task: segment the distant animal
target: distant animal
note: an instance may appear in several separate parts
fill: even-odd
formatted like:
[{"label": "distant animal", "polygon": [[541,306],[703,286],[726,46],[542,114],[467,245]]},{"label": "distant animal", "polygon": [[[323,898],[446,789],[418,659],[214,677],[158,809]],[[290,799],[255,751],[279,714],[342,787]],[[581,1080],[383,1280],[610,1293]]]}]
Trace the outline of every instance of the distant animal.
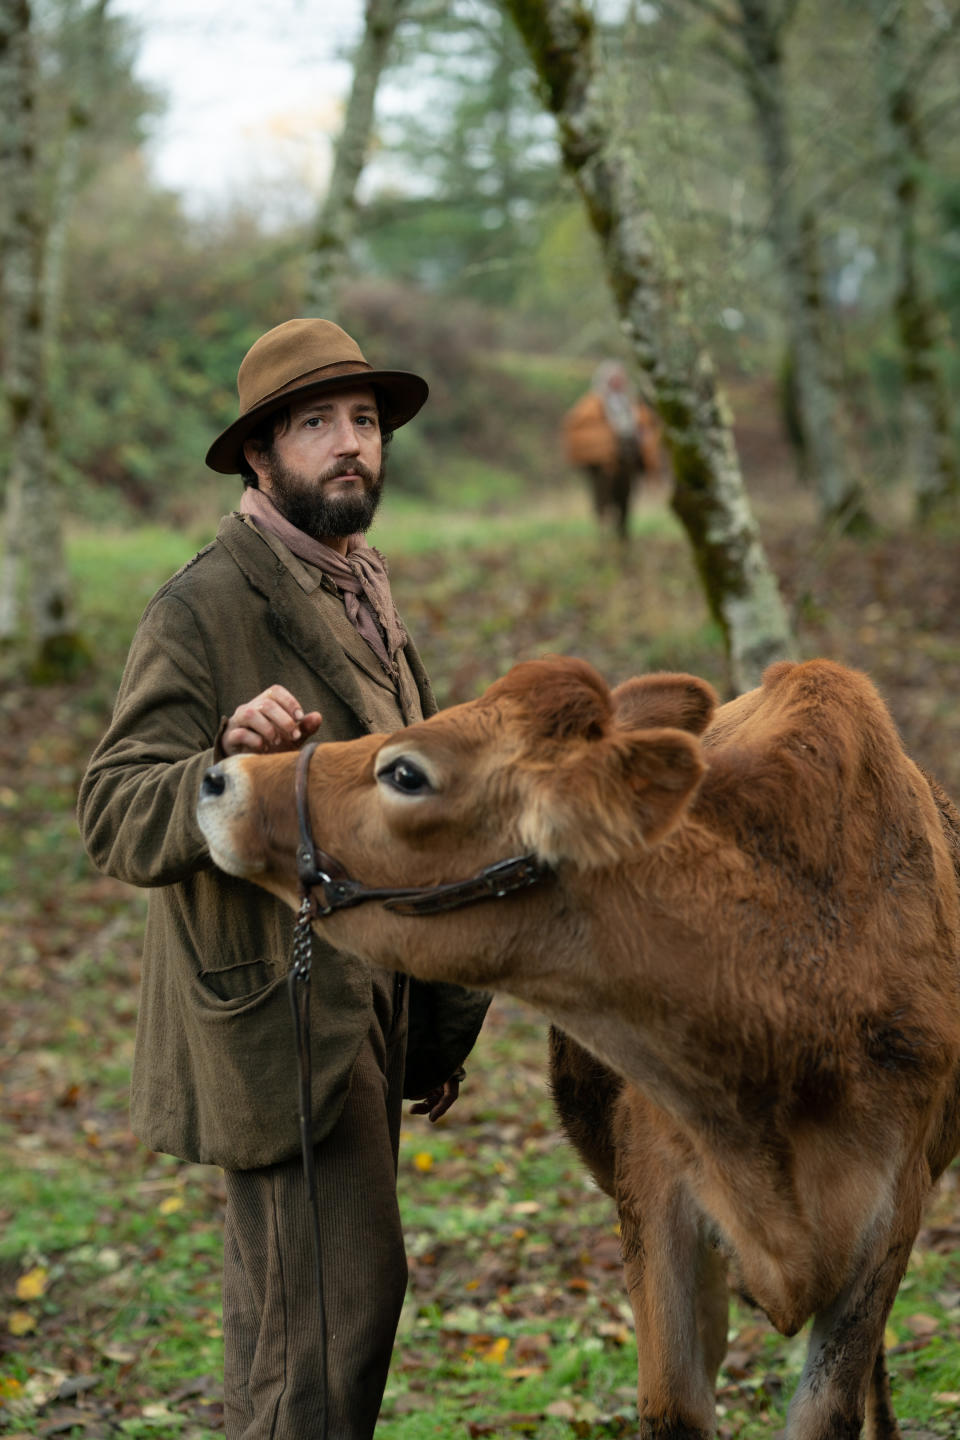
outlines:
[{"label": "distant animal", "polygon": [[565,416],[563,424],[564,451],[567,461],[586,475],[596,515],[601,522],[611,522],[618,538],[627,539],[632,497],[638,482],[658,479],[661,469],[659,423],[651,408],[633,396],[624,367],[616,362],[604,362],[595,372],[591,388]]},{"label": "distant animal", "polygon": [[[867,676],[825,660],[772,665],[759,688],[721,707],[705,682],[683,674],[642,676],[611,690],[585,661],[553,659],[519,664],[481,697],[392,735],[317,747],[303,783],[317,839],[335,873],[381,889],[367,904],[356,892],[314,926],[340,950],[416,976],[512,993],[553,1021],[552,1074],[561,1119],[595,1177],[618,1205],[626,1283],[637,1326],[639,1433],[646,1440],[709,1440],[716,1432],[715,1381],[726,1347],[728,1265],[736,1285],[788,1336],[813,1317],[807,1361],[788,1413],[789,1440],[868,1440],[898,1437],[885,1364],[884,1327],[934,1182],[960,1148],[960,815],[942,790],[906,755],[887,709]],[[206,773],[197,813],[215,863],[298,905],[296,755],[231,757]],[[421,913],[452,902],[448,886],[518,853],[521,859],[458,891],[462,908]],[[421,901],[410,899],[409,887],[439,887]]]}]

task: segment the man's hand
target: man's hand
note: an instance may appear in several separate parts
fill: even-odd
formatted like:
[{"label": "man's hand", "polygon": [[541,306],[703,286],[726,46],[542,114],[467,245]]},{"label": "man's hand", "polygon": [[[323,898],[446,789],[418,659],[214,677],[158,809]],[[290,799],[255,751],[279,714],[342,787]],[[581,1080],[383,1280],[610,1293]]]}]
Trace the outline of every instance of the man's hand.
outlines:
[{"label": "man's hand", "polygon": [[274,684],[252,700],[238,707],[228,721],[221,742],[225,754],[248,753],[273,753],[292,749],[316,731],[322,720],[318,712],[304,713],[298,701],[282,685]]},{"label": "man's hand", "polygon": [[465,1072],[461,1067],[451,1075],[442,1085],[431,1090],[411,1107],[410,1114],[427,1114],[431,1123],[438,1121],[456,1101],[459,1095],[460,1082],[465,1078]]}]

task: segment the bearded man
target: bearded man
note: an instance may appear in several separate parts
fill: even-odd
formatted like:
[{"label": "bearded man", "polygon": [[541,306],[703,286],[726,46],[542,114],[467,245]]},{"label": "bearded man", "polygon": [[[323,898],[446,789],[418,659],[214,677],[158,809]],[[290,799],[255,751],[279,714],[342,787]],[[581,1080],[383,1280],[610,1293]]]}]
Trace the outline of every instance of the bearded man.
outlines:
[{"label": "bearded man", "polygon": [[315,939],[312,994],[312,1133],[321,1225],[322,1308],[314,1268],[312,1216],[301,1158],[293,1029],[287,995],[294,917],[283,902],[213,867],[194,816],[200,779],[221,756],[394,731],[437,709],[423,667],[395,608],[382,555],[364,542],[383,489],[384,451],[394,430],[419,412],[429,388],[417,374],[371,368],[352,337],[326,319],[294,319],[269,330],[246,354],[238,375],[239,416],[209,448],[207,465],[246,480],[240,508],[221,522],[216,538],[152,597],[134,637],[109,730],[92,757],[80,790],[79,818],[89,855],[103,871],[150,890],[131,1097],[132,1127],[150,1148],[225,1168],[227,1194],[224,1267],[225,1425],[228,1440],[298,1440],[324,1433],[339,1440],[370,1440],[379,1410],[407,1275],[395,1189],[402,1094],[421,1099],[413,1110],[437,1120],[457,1097],[461,1063],[478,1033],[488,999],[450,986],[408,987],[405,977],[372,970]]}]

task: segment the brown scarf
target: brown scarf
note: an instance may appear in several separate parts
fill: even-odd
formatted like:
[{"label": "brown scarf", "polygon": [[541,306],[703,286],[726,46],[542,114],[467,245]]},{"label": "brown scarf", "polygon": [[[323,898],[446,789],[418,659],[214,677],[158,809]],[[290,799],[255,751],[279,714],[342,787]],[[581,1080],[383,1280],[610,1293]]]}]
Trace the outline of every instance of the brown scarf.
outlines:
[{"label": "brown scarf", "polygon": [[333,581],[343,593],[347,618],[373,651],[387,673],[395,678],[397,671],[397,656],[409,639],[393,601],[384,556],[368,544],[360,532],[347,537],[347,553],[345,557],[291,524],[262,490],[247,486],[241,499],[240,512],[250,516],[260,528],[278,537],[294,555],[319,569]]}]

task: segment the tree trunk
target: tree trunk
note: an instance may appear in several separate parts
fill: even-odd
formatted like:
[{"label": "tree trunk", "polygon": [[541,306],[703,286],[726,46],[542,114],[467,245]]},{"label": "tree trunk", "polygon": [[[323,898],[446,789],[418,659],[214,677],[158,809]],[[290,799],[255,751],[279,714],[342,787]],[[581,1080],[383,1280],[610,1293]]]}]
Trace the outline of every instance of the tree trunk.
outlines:
[{"label": "tree trunk", "polygon": [[[87,661],[87,650],[75,632],[49,438],[50,414],[44,338],[42,279],[44,239],[35,130],[35,64],[29,0],[0,0],[0,176],[3,212],[2,275],[0,279],[4,338],[3,381],[9,420],[10,466],[7,483],[4,556],[0,586],[0,640],[13,643],[26,630],[31,651],[31,672],[35,679],[54,679],[73,672]],[[20,612],[23,593],[27,601],[25,623]]]},{"label": "tree trunk", "polygon": [[51,378],[58,362],[60,329],[63,306],[65,264],[70,223],[80,182],[81,161],[84,139],[90,129],[103,85],[108,82],[105,60],[107,48],[106,25],[110,0],[95,0],[87,6],[80,0],[72,0],[63,20],[70,20],[75,39],[70,58],[69,87],[58,152],[53,168],[51,197],[45,230],[42,275],[42,301],[45,362]]},{"label": "tree trunk", "polygon": [[337,294],[345,266],[356,215],[356,188],[366,160],[372,131],[377,87],[398,25],[409,0],[366,0],[364,32],[355,54],[353,82],[344,117],[343,126],[335,147],[334,164],[329,187],[315,224],[311,246],[306,297],[308,313],[336,319]]},{"label": "tree trunk", "polygon": [[843,441],[838,377],[832,371],[825,331],[824,305],[816,230],[812,215],[798,204],[794,188],[795,170],[785,99],[785,82],[781,44],[782,22],[774,15],[772,0],[739,0],[739,33],[746,59],[744,73],[759,131],[770,196],[770,229],[783,280],[797,411],[807,469],[817,486],[822,520],[846,528],[862,527],[867,521],[861,485],[851,472]]},{"label": "tree trunk", "polygon": [[938,341],[945,335],[945,322],[931,303],[920,278],[917,251],[919,187],[918,173],[926,157],[918,110],[918,98],[905,53],[903,0],[874,0],[882,103],[887,131],[887,167],[892,203],[894,242],[896,249],[896,285],[894,309],[903,363],[905,456],[907,473],[915,486],[917,515],[921,522],[947,507],[955,507],[960,491],[960,471],[951,427],[949,394],[937,354]]},{"label": "tree trunk", "polygon": [[649,207],[634,145],[613,137],[603,93],[592,18],[580,0],[506,0],[542,81],[548,106],[557,121],[565,163],[577,184],[602,247],[608,278],[640,368],[647,373],[671,453],[675,477],[673,507],[687,530],[711,611],[725,639],[731,687],[738,692],[755,686],[769,662],[792,655],[794,647],[788,620],[745,492],[726,407],[717,385],[712,360],[690,322],[681,279]]}]

